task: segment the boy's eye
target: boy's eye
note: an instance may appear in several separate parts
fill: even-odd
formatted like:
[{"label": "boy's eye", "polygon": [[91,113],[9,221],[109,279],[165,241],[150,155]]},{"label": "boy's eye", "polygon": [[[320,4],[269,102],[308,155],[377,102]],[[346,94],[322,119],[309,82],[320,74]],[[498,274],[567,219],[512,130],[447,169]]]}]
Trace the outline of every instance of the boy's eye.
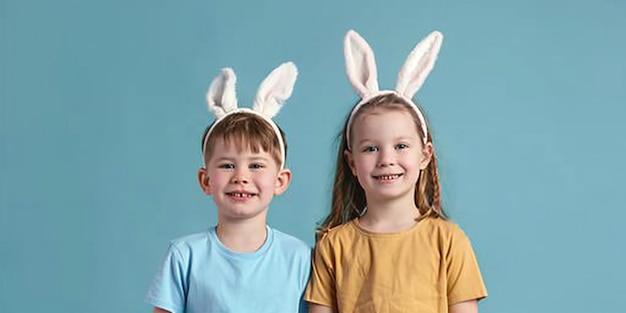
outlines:
[{"label": "boy's eye", "polygon": [[263,164],[259,163],[254,163],[250,164],[249,168],[254,169],[260,169],[266,167]]},{"label": "boy's eye", "polygon": [[223,163],[225,164],[221,164],[217,167],[224,169],[234,169],[234,164],[228,163]]},{"label": "boy's eye", "polygon": [[363,152],[374,152],[378,151],[378,148],[375,146],[368,146],[362,149]]}]

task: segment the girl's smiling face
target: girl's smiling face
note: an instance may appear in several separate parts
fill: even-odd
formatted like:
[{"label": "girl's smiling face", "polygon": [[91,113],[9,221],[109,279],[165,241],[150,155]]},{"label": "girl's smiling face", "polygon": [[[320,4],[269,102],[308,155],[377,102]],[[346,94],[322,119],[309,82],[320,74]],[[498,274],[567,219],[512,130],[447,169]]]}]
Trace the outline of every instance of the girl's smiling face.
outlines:
[{"label": "girl's smiling face", "polygon": [[403,199],[412,202],[414,197],[416,185],[422,169],[426,168],[430,159],[431,143],[423,144],[413,117],[406,109],[390,108],[376,108],[362,113],[354,121],[351,132],[351,146],[350,151],[346,151],[346,157],[352,172],[357,178],[365,193],[368,202]]}]

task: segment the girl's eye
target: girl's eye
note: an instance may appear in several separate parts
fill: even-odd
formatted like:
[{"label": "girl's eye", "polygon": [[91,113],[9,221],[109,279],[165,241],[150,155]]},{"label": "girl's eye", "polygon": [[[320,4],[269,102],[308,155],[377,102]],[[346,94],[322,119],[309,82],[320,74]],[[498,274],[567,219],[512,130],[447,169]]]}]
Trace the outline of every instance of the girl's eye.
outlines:
[{"label": "girl's eye", "polygon": [[378,151],[378,148],[375,146],[368,146],[362,149],[363,152],[374,152]]},{"label": "girl's eye", "polygon": [[397,146],[396,144],[396,149],[405,149],[409,147],[408,145],[404,144],[398,144]]},{"label": "girl's eye", "polygon": [[222,169],[234,169],[235,165],[230,163],[226,163],[224,164],[220,164],[218,167]]},{"label": "girl's eye", "polygon": [[254,169],[260,169],[266,167],[263,164],[259,163],[252,163],[254,164],[250,164],[249,168]]}]

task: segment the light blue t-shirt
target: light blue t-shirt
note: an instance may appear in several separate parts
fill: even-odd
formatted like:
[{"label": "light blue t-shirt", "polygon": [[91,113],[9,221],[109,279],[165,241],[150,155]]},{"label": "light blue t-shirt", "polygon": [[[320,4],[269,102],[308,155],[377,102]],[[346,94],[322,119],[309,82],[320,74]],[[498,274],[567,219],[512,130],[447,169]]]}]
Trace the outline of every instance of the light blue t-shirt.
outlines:
[{"label": "light blue t-shirt", "polygon": [[171,242],[166,257],[149,290],[147,300],[151,305],[176,313],[206,313],[229,312],[243,313],[250,312],[286,313],[307,312],[307,306],[302,296],[309,278],[311,264],[311,249],[303,241],[267,226],[267,239],[261,248],[251,253],[235,253],[228,249],[219,241],[214,227],[205,232],[182,237]]}]

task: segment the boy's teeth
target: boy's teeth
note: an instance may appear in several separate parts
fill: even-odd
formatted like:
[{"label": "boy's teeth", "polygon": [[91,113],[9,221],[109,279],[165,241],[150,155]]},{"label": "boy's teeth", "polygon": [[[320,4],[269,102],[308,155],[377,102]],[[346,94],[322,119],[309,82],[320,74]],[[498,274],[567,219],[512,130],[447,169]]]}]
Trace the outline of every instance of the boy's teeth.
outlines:
[{"label": "boy's teeth", "polygon": [[252,197],[252,194],[244,193],[230,193],[231,196],[241,198],[247,197],[245,198]]}]

